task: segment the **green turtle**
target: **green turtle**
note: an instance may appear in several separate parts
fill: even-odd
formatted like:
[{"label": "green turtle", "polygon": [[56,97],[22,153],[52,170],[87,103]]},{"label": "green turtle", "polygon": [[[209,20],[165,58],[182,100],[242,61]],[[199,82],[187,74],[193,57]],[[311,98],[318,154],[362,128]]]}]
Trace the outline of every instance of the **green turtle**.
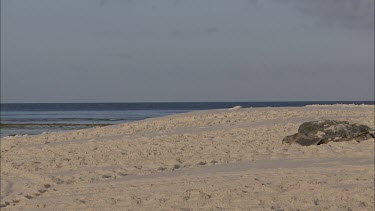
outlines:
[{"label": "green turtle", "polygon": [[369,127],[365,125],[355,124],[351,124],[347,121],[329,120],[322,120],[318,121],[312,121],[303,123],[298,129],[298,133],[285,137],[282,142],[291,144],[292,143],[296,143],[304,146],[325,144],[332,141],[334,142],[349,141],[355,141],[359,142],[370,139],[375,137],[374,130]]}]

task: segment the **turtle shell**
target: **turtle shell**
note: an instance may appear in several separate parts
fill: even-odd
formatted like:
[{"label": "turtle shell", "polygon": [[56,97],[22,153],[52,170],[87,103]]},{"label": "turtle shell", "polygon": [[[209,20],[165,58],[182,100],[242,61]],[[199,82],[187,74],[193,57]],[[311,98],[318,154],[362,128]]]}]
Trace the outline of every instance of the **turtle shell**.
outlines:
[{"label": "turtle shell", "polygon": [[336,142],[356,140],[357,141],[361,141],[369,139],[374,137],[373,130],[369,127],[365,125],[355,124],[351,124],[347,121],[327,120],[316,121],[306,122],[301,125],[298,130],[298,133],[287,137],[283,139],[283,143],[297,143],[305,146],[312,145],[316,145],[328,143],[332,141]]}]

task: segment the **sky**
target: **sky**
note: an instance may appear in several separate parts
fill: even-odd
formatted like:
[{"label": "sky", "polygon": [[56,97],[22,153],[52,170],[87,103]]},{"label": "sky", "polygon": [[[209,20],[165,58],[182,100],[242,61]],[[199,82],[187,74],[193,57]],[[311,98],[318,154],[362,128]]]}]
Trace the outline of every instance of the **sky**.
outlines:
[{"label": "sky", "polygon": [[1,0],[1,103],[29,102],[34,103],[106,102],[142,102],[281,101],[348,100],[374,100],[374,0],[163,0]]}]

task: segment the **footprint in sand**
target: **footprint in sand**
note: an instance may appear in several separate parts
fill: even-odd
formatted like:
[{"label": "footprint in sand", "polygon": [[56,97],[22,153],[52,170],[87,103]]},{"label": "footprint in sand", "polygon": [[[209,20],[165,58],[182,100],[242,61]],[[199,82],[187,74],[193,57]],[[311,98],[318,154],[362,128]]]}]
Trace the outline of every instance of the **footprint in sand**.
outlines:
[{"label": "footprint in sand", "polygon": [[196,164],[202,166],[207,164],[208,163],[202,161]]}]

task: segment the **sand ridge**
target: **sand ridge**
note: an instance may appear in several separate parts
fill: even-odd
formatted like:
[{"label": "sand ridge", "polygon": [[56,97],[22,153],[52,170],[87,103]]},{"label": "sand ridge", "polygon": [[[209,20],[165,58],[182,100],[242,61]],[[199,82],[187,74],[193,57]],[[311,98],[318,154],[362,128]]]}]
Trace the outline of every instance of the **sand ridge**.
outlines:
[{"label": "sand ridge", "polygon": [[296,132],[299,125],[305,121],[323,119],[335,119],[364,124],[374,128],[374,106],[335,105],[333,106],[312,106],[296,108],[244,108],[201,111],[150,119],[126,124],[55,133],[49,133],[33,136],[21,136],[1,138],[1,203],[4,208],[91,209],[148,210],[153,209],[176,210],[202,209],[206,210],[287,209],[355,209],[374,210],[374,162],[374,139],[362,142],[330,143],[325,145],[305,147],[294,145],[289,146],[281,144],[282,138]]}]

